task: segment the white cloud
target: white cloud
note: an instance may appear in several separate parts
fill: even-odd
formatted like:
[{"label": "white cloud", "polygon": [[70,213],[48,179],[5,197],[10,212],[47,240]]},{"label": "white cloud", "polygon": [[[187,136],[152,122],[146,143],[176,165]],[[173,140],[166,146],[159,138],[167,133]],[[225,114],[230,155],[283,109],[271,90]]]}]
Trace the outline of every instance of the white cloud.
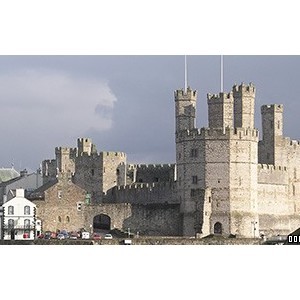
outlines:
[{"label": "white cloud", "polygon": [[35,135],[44,134],[46,138],[55,137],[60,141],[63,137],[76,136],[81,136],[88,130],[92,128],[98,130],[107,130],[111,128],[113,120],[112,115],[114,105],[117,99],[106,81],[97,79],[75,77],[65,73],[41,69],[37,70],[25,70],[14,73],[0,75],[0,92],[1,116],[2,122],[12,135],[15,130],[22,134],[26,134]]}]

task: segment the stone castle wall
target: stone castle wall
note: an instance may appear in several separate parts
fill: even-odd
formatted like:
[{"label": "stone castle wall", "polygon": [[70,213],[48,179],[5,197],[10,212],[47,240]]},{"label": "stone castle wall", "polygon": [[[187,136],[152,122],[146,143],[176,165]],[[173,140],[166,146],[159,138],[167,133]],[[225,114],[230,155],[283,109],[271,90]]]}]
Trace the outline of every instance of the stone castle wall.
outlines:
[{"label": "stone castle wall", "polygon": [[176,196],[176,184],[173,182],[165,182],[161,183],[135,183],[130,185],[122,186],[117,186],[109,190],[105,198],[105,202],[116,203],[133,203],[137,204],[166,203],[178,203]]}]

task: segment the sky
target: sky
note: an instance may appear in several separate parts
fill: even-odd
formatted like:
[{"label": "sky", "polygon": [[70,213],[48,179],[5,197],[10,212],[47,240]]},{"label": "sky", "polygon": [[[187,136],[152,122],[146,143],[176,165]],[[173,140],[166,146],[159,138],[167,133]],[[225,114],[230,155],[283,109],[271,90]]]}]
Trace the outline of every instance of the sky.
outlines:
[{"label": "sky", "polygon": [[[0,81],[1,121],[5,128],[1,133],[3,142],[1,149],[0,167],[9,167],[13,164],[16,170],[25,169],[35,171],[43,160],[55,158],[54,147],[76,147],[78,137],[90,137],[99,151],[125,151],[129,163],[175,163],[175,139],[174,90],[184,88],[184,55],[1,55],[0,60]],[[300,85],[297,83],[300,76],[300,56],[294,55],[224,55],[224,92],[230,92],[234,84],[247,83],[252,82],[256,87],[255,119],[257,128],[261,129],[260,105],[276,103],[284,105],[284,134],[295,139],[300,139],[298,127]],[[219,93],[221,89],[220,85],[221,59],[220,55],[187,55],[187,80],[191,88],[198,91],[197,112],[197,128],[207,126],[207,106],[206,97],[207,93]]]}]

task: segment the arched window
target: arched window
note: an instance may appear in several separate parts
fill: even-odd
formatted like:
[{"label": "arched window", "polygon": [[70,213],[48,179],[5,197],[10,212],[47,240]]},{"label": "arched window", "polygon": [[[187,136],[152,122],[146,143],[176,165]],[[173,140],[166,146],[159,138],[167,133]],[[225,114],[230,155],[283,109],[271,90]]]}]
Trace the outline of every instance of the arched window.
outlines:
[{"label": "arched window", "polygon": [[30,215],[30,206],[26,205],[28,206],[24,206],[24,215]]},{"label": "arched window", "polygon": [[222,234],[222,224],[220,222],[216,222],[214,226],[214,234]]},{"label": "arched window", "polygon": [[12,206],[8,206],[8,215],[13,215],[14,213],[14,207]]},{"label": "arched window", "polygon": [[66,218],[66,222],[70,222],[70,217],[68,215]]}]

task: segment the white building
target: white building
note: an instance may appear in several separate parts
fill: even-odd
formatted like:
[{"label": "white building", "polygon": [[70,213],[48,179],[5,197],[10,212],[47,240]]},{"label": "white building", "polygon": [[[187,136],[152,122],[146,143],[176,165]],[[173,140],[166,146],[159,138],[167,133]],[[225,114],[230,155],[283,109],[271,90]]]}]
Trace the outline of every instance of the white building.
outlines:
[{"label": "white building", "polygon": [[3,231],[2,235],[5,240],[21,240],[25,239],[26,240],[35,238],[35,228],[36,230],[35,221],[36,223],[35,213],[36,205],[24,197],[24,189],[16,189],[16,197],[15,197],[3,204],[4,211],[3,214]]}]

